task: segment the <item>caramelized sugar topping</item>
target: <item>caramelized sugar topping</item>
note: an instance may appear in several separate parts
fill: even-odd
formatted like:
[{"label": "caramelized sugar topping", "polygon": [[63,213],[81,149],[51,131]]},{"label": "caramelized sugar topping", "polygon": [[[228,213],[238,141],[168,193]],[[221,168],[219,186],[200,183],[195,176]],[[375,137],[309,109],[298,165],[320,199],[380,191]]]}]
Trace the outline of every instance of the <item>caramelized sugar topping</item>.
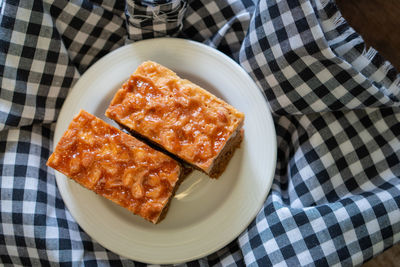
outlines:
[{"label": "caramelized sugar topping", "polygon": [[79,115],[74,118],[64,135],[59,142],[54,152],[49,159],[47,165],[63,173],[87,188],[113,201],[152,222],[156,222],[164,207],[167,203],[180,174],[181,169],[179,164],[169,157],[151,148],[147,145],[115,128],[85,111],[81,111]]},{"label": "caramelized sugar topping", "polygon": [[144,62],[116,94],[107,111],[106,115],[160,145],[168,151],[195,165],[207,171],[229,138],[243,121],[244,115],[229,105],[198,86],[186,80],[180,78],[170,70],[156,63],[150,62]]}]

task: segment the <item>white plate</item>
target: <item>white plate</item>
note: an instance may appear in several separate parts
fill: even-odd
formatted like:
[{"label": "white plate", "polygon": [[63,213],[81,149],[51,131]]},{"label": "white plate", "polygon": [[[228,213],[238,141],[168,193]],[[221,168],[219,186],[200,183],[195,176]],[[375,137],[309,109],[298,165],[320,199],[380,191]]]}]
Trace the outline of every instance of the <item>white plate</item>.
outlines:
[{"label": "white plate", "polygon": [[83,188],[60,173],[56,172],[56,180],[62,197],[69,211],[85,232],[106,248],[127,258],[148,263],[180,263],[196,259],[212,253],[225,246],[240,234],[254,218],[262,206],[270,189],[275,168],[276,156],[276,137],[271,114],[262,93],[245,71],[230,58],[214,49],[196,42],[171,38],[162,38],[142,41],[117,49],[101,59],[82,75],[65,101],[56,126],[54,141],[54,147],[74,117],[82,108],[114,125],[116,124],[105,118],[104,113],[116,91],[141,62],[148,60],[153,60],[170,68],[183,77],[189,79],[225,100],[239,110],[245,113],[245,137],[240,148],[235,153],[225,172],[218,180],[212,179],[197,171],[193,172],[181,185],[172,202],[166,217],[161,223],[154,225],[88,190]]}]

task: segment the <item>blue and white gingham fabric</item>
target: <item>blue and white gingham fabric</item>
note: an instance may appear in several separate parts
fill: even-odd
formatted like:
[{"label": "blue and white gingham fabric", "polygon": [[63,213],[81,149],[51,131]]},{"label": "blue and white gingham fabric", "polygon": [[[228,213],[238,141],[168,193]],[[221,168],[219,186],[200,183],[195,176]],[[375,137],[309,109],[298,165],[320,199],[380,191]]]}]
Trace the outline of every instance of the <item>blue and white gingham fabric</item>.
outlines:
[{"label": "blue and white gingham fabric", "polygon": [[277,133],[278,153],[277,167],[272,189],[257,217],[241,235],[228,246],[205,258],[184,264],[188,266],[240,266],[359,265],[400,240],[400,77],[396,70],[373,49],[366,50],[363,40],[345,21],[332,0],[253,1],[249,0],[194,1],[166,0],[157,1],[77,0],[38,1],[2,0],[0,6],[0,168],[1,175],[0,208],[0,262],[6,265],[85,265],[140,266],[144,264],[125,259],[103,248],[82,231],[66,209],[56,186],[54,172],[45,165],[51,151],[55,123],[61,107],[70,89],[84,71],[105,54],[127,43],[148,38],[171,36],[197,40],[220,50],[233,58],[250,74],[264,92],[273,113]]}]

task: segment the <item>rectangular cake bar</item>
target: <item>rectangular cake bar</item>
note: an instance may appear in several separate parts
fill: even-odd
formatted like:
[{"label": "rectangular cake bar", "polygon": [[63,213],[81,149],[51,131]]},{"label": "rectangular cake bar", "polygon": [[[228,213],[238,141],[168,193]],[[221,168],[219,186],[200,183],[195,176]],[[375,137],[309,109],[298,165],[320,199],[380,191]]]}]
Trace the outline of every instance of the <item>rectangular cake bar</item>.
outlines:
[{"label": "rectangular cake bar", "polygon": [[206,173],[212,177],[218,177],[224,170],[234,151],[239,145],[242,139],[241,129],[244,121],[244,114],[238,111],[233,107],[190,81],[182,79],[169,69],[154,62],[148,61],[141,64],[130,78],[123,84],[114,97],[106,112],[106,116],[114,120],[134,134],[138,135],[150,141],[165,150]]},{"label": "rectangular cake bar", "polygon": [[81,185],[114,202],[149,221],[156,223],[160,221],[167,210],[167,206],[185,172],[183,167],[175,160],[168,156],[153,149],[146,144],[110,125],[83,110],[73,119],[54,151],[48,160],[47,165],[61,172]]}]

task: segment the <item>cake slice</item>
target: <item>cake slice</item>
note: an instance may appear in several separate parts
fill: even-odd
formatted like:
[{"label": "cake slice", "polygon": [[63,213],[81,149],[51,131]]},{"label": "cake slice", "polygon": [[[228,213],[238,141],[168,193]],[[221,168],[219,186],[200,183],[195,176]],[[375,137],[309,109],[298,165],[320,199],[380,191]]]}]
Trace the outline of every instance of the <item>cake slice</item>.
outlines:
[{"label": "cake slice", "polygon": [[146,139],[212,177],[216,178],[223,172],[234,151],[239,145],[242,139],[241,129],[244,121],[244,115],[233,107],[190,81],[182,79],[169,69],[154,62],[148,61],[141,64],[130,78],[123,84],[114,97],[106,112],[106,116],[114,120],[134,134]]},{"label": "cake slice", "polygon": [[114,202],[149,221],[156,223],[162,219],[167,209],[170,200],[186,172],[180,163],[168,156],[155,150],[144,143],[112,126],[81,109],[79,114],[74,118],[57,145],[54,152],[48,160],[47,165],[64,174],[81,185]]}]

